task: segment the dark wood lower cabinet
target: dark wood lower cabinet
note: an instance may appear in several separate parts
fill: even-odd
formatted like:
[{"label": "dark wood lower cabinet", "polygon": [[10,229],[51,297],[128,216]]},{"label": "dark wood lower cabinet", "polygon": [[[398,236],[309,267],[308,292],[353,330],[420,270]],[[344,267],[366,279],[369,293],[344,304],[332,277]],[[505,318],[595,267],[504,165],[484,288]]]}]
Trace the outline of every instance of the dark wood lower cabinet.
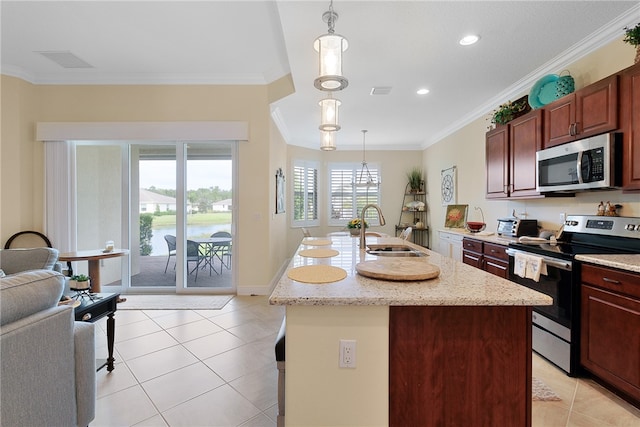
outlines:
[{"label": "dark wood lower cabinet", "polygon": [[503,278],[508,279],[509,260],[506,252],[507,246],[485,242],[464,237],[463,242],[463,249],[462,260],[464,263],[486,271]]},{"label": "dark wood lower cabinet", "polygon": [[580,361],[582,366],[612,388],[623,393],[636,407],[640,402],[640,275],[585,264],[582,269],[581,310],[581,342]]},{"label": "dark wood lower cabinet", "polygon": [[459,307],[406,307],[390,307],[389,404],[389,426],[405,427],[410,426],[531,426],[531,308],[510,306],[486,307],[467,306]]}]

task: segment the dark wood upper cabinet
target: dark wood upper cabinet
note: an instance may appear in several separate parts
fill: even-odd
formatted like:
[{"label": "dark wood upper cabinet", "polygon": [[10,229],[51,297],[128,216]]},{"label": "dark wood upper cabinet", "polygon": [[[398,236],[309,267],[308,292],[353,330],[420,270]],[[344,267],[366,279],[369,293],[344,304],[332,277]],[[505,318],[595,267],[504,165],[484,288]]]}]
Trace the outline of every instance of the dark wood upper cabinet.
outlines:
[{"label": "dark wood upper cabinet", "polygon": [[509,129],[509,125],[504,125],[495,128],[486,134],[486,161],[487,191],[486,198],[503,198],[508,197],[508,168],[509,156],[508,151]]},{"label": "dark wood upper cabinet", "polygon": [[571,94],[565,96],[544,107],[544,129],[543,148],[547,148],[576,140],[618,129],[618,75],[616,74],[599,81]]},{"label": "dark wood upper cabinet", "polygon": [[536,189],[537,179],[536,152],[542,148],[542,110],[535,110],[513,120],[506,125],[497,127],[486,134],[486,161],[487,189],[486,198],[491,199],[499,198],[534,197],[540,196]]},{"label": "dark wood upper cabinet", "polygon": [[536,152],[542,149],[542,110],[535,110],[514,120],[510,124],[510,136],[509,140],[510,156],[510,164],[509,179],[510,183],[509,192],[510,197],[526,197],[540,195],[536,190],[537,180],[537,175]]},{"label": "dark wood upper cabinet", "polygon": [[621,129],[623,133],[623,191],[640,191],[640,63],[635,65],[624,70],[621,74],[621,101],[620,105],[621,119]]}]

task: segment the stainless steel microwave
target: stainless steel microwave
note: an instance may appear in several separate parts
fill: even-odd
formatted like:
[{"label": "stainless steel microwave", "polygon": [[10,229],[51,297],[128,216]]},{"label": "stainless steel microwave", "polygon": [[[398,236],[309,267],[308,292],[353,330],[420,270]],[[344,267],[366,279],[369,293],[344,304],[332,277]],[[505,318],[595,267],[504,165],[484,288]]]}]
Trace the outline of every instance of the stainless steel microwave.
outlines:
[{"label": "stainless steel microwave", "polygon": [[536,153],[537,169],[537,191],[542,193],[557,192],[574,192],[578,191],[611,189],[621,186],[622,152],[622,133],[608,133],[544,149]]}]

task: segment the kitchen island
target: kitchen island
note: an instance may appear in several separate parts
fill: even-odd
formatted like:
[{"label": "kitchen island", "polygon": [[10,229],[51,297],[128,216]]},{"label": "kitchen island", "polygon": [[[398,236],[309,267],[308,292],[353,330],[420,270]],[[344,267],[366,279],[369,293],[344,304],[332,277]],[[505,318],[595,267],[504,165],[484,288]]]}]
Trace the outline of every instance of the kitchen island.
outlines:
[{"label": "kitchen island", "polygon": [[[270,304],[286,305],[286,426],[364,426],[495,425],[528,426],[531,418],[531,306],[552,304],[549,297],[415,245],[395,239],[367,237],[367,244],[406,244],[428,256],[414,258],[416,262],[427,262],[441,269],[439,277],[430,280],[401,282],[366,278],[356,272],[358,262],[374,260],[379,258],[359,250],[357,238],[332,236],[327,246],[306,245],[314,241],[305,239],[299,250],[320,247],[339,251],[337,256],[325,258],[302,257],[297,250],[286,271],[305,265],[328,265],[344,269],[347,277],[336,282],[312,284],[291,280],[285,271],[270,297]],[[355,368],[339,368],[339,340],[356,341]]]}]

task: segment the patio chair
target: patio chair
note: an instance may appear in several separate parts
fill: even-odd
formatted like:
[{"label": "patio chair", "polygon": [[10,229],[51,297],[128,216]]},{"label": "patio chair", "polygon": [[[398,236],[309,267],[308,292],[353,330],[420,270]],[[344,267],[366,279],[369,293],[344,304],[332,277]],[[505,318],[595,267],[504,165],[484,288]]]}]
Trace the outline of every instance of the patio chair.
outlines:
[{"label": "patio chair", "polygon": [[[169,262],[171,257],[176,255],[176,237],[172,235],[165,235],[164,238],[167,243],[169,252],[167,262],[165,268],[165,275],[167,270]],[[174,263],[174,267],[175,269],[175,265]]]},{"label": "patio chair", "polygon": [[[187,270],[188,274],[192,274],[195,270],[195,281],[197,281],[198,271],[202,262],[206,257],[206,255],[202,254],[200,250],[200,244],[197,242],[191,240],[187,240],[187,259],[186,257],[187,265]],[[195,262],[196,266],[191,270],[189,268],[189,263]]]},{"label": "patio chair", "polygon": [[[224,244],[217,244],[214,248],[214,254],[217,256],[223,266],[224,265],[228,269],[230,269],[231,261],[231,251],[232,247],[231,242]],[[212,234],[211,237],[223,237],[231,239],[232,235],[228,232],[224,231],[220,231]],[[223,261],[227,257],[227,262]]]}]

